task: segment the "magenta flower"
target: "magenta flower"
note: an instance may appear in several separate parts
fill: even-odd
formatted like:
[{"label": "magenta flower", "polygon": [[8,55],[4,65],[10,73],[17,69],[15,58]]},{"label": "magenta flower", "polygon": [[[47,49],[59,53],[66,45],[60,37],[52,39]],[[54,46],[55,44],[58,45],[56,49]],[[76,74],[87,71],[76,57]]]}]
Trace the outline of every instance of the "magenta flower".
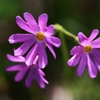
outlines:
[{"label": "magenta flower", "polygon": [[82,76],[87,65],[89,75],[91,78],[95,78],[97,75],[98,71],[100,71],[100,37],[94,40],[94,38],[98,35],[99,31],[98,29],[94,29],[91,34],[89,38],[88,38],[81,32],[78,33],[78,38],[80,46],[77,46],[73,47],[70,53],[70,54],[74,56],[72,58],[67,61],[69,62],[67,62],[69,66],[76,66],[78,64],[77,72],[78,76]]},{"label": "magenta flower", "polygon": [[54,58],[56,58],[56,55],[54,51],[52,46],[59,47],[60,47],[61,43],[60,39],[56,37],[53,36],[54,32],[54,27],[53,25],[49,25],[47,28],[48,15],[46,14],[45,13],[40,15],[38,19],[38,24],[32,15],[30,13],[26,12],[25,11],[24,16],[25,21],[19,16],[16,17],[16,22],[20,28],[21,28],[29,33],[30,34],[25,33],[27,34],[14,34],[9,37],[9,42],[13,44],[16,43],[22,42],[23,43],[19,48],[14,51],[14,55],[17,56],[19,56],[24,55],[31,47],[31,49],[26,56],[25,61],[25,62],[27,65],[28,66],[32,65],[33,62],[36,56],[39,55],[38,64],[40,68],[44,68],[47,65],[48,61],[47,55],[45,49],[46,45],[52,54],[53,54]]},{"label": "magenta flower", "polygon": [[28,67],[25,63],[25,58],[21,56],[18,56],[16,57],[9,54],[7,54],[7,58],[11,61],[16,62],[20,62],[20,64],[10,66],[6,68],[6,70],[11,72],[12,71],[18,71],[18,72],[15,77],[15,81],[18,82],[22,80],[26,73],[28,74],[25,81],[26,86],[29,87],[31,86],[33,80],[35,79],[41,88],[45,88],[45,83],[48,84],[48,81],[42,76],[45,76],[45,73],[39,68],[37,64],[36,65],[37,59],[36,61],[37,58],[34,60],[33,65],[29,66]]}]

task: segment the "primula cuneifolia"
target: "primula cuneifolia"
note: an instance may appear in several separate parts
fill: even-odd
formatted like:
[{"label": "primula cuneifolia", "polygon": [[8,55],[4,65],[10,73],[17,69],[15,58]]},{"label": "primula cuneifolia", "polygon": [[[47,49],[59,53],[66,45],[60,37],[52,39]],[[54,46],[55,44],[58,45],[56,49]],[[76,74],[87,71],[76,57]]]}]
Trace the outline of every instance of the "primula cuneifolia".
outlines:
[{"label": "primula cuneifolia", "polygon": [[[20,47],[14,50],[14,54],[15,56],[22,56],[22,55],[26,54],[26,57],[25,57],[25,62],[27,66],[33,65],[32,64],[37,55],[39,55],[39,58],[38,58],[38,65],[40,68],[44,68],[48,64],[48,58],[47,58],[47,55],[45,50],[45,47],[48,47],[48,49],[50,50],[51,53],[53,54],[54,58],[56,58],[56,55],[55,52],[54,52],[53,47],[51,46],[60,47],[61,44],[61,42],[59,38],[53,36],[54,35],[54,30],[56,30],[54,29],[54,25],[49,25],[49,26],[47,26],[47,21],[48,21],[48,15],[44,13],[40,15],[38,18],[38,24],[34,18],[30,13],[27,12],[24,13],[24,19],[25,19],[25,21],[19,16],[16,17],[16,22],[18,26],[19,26],[21,29],[25,30],[26,32],[29,32],[24,34],[20,34],[18,33],[18,34],[14,34],[9,37],[9,41],[11,44],[15,44],[15,43],[23,43]],[[26,54],[27,51],[29,52]],[[30,49],[30,51],[28,51]]]},{"label": "primula cuneifolia", "polygon": [[[35,80],[36,80],[39,85],[41,88],[45,88],[45,83],[48,84],[48,81],[44,78],[45,74],[38,66],[37,63],[38,57],[37,55],[32,65],[31,66],[27,66],[25,63],[25,58],[21,56],[13,56],[9,54],[7,54],[7,57],[10,61],[14,62],[18,62],[20,64],[12,65],[6,68],[6,70],[10,72],[17,71],[17,73],[15,77],[15,81],[18,82],[20,81],[26,76],[25,84],[28,88],[29,87],[32,85],[32,81]],[[25,75],[26,73],[27,75],[27,76]]]},{"label": "primula cuneifolia", "polygon": [[71,51],[70,54],[74,56],[72,58],[68,60],[67,64],[70,66],[76,66],[78,63],[77,72],[78,76],[82,76],[87,65],[89,75],[91,78],[95,78],[97,75],[98,71],[100,71],[100,37],[99,37],[96,39],[95,39],[99,32],[99,31],[98,29],[94,29],[91,34],[89,38],[88,38],[81,32],[78,33],[78,37],[79,43],[81,45],[77,46],[74,46]]}]

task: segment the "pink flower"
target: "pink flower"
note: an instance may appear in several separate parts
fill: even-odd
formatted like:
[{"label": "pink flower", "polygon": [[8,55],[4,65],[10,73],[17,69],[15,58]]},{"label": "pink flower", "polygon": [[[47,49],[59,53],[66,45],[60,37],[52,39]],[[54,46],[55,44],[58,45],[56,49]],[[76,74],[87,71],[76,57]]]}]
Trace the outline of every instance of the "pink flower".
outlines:
[{"label": "pink flower", "polygon": [[74,56],[72,58],[67,61],[69,62],[67,62],[69,66],[76,66],[78,64],[77,72],[78,76],[82,76],[87,65],[89,75],[91,78],[95,78],[97,75],[98,71],[100,71],[100,37],[94,40],[94,38],[98,35],[99,31],[98,29],[94,29],[91,34],[89,38],[88,38],[81,32],[78,33],[78,38],[80,45],[81,46],[77,46],[73,47],[70,53],[70,54]]},{"label": "pink flower", "polygon": [[52,46],[59,47],[60,47],[61,43],[60,39],[56,37],[53,36],[54,32],[54,26],[52,25],[47,26],[48,16],[48,15],[44,13],[45,14],[41,14],[38,18],[38,24],[32,15],[30,13],[26,12],[25,11],[24,16],[25,21],[19,16],[16,17],[16,23],[17,23],[19,27],[28,32],[29,33],[23,34],[14,34],[9,37],[9,42],[13,44],[21,42],[22,43],[23,43],[20,47],[15,50],[14,53],[15,56],[19,56],[24,55],[30,48],[30,50],[26,56],[25,61],[25,62],[27,65],[28,66],[32,65],[33,62],[36,56],[39,55],[38,64],[40,68],[44,68],[48,63],[48,60],[47,55],[45,49],[46,45],[52,54],[53,54],[54,58],[56,58],[56,55],[54,51]]},{"label": "pink flower", "polygon": [[13,56],[9,54],[7,54],[7,58],[11,61],[14,62],[19,62],[19,64],[10,66],[6,68],[6,70],[11,72],[16,71],[18,71],[15,77],[15,81],[17,82],[21,81],[24,77],[26,73],[28,74],[25,81],[26,86],[29,87],[31,86],[33,80],[36,80],[39,85],[41,88],[45,88],[45,83],[48,84],[48,81],[42,76],[45,76],[45,73],[38,67],[37,62],[37,56],[35,59],[33,63],[33,65],[29,66],[28,67],[25,63],[25,58],[21,56],[16,56],[18,57],[14,56]]}]

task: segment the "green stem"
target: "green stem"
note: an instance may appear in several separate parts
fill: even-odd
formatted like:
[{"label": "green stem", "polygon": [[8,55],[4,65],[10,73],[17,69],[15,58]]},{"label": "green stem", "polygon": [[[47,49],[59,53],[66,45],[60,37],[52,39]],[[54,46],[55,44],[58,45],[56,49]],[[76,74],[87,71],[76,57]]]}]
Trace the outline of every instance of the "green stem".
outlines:
[{"label": "green stem", "polygon": [[58,24],[53,25],[55,26],[55,29],[60,31],[61,32],[62,32],[68,36],[75,39],[75,41],[79,41],[78,40],[77,36],[71,33],[65,29],[60,25]]},{"label": "green stem", "polygon": [[67,47],[67,43],[65,41],[64,34],[61,34],[61,32],[59,32],[59,36],[62,42],[61,48],[63,61],[64,64],[62,65],[64,66],[63,69],[62,76],[63,80],[68,80],[66,79],[70,80],[70,67],[69,69],[66,63],[69,58],[69,52]]}]

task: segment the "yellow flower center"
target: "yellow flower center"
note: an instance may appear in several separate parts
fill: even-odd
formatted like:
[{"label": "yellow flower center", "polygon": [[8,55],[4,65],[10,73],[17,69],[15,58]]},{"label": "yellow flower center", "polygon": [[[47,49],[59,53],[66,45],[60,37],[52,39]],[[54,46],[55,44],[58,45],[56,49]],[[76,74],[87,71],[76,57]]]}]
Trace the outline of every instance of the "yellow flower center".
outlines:
[{"label": "yellow flower center", "polygon": [[40,41],[44,40],[44,34],[42,32],[38,32],[36,36],[36,38]]},{"label": "yellow flower center", "polygon": [[90,45],[88,45],[84,47],[84,52],[88,53],[89,52],[93,49],[92,48]]}]

